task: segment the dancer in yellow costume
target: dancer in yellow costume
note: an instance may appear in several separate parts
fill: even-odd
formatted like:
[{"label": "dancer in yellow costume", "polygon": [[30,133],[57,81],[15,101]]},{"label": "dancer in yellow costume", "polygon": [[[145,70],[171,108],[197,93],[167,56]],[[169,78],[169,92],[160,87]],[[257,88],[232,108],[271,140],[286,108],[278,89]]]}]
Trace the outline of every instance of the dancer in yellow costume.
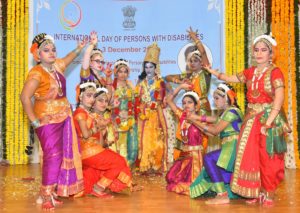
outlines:
[{"label": "dancer in yellow costume", "polygon": [[143,64],[143,71],[139,77],[139,81],[136,89],[137,95],[135,112],[138,114],[138,123],[139,153],[138,157],[139,161],[139,167],[141,172],[152,173],[158,173],[166,170],[166,166],[167,134],[167,128],[165,118],[163,112],[163,100],[165,96],[165,84],[160,75],[159,64],[159,59],[160,49],[155,42],[152,45],[148,46],[145,58]]},{"label": "dancer in yellow costume", "polygon": [[201,105],[200,112],[201,115],[205,115],[210,114],[211,110],[210,104],[207,97],[209,91],[211,78],[211,74],[203,69],[203,66],[207,66],[210,63],[205,50],[204,46],[201,41],[197,36],[199,31],[194,31],[191,27],[187,31],[190,37],[195,45],[186,56],[187,66],[187,70],[183,74],[169,75],[165,77],[167,82],[171,82],[177,84],[185,83],[189,83],[193,85],[192,90],[196,92],[200,98]]}]

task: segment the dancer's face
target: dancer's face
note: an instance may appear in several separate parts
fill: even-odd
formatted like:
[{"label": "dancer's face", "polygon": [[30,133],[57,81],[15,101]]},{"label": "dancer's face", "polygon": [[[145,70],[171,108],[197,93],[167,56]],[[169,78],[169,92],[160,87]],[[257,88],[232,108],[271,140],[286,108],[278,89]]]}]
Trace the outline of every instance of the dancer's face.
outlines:
[{"label": "dancer's face", "polygon": [[100,112],[104,112],[107,109],[108,105],[108,98],[106,93],[104,93],[100,95],[96,98],[94,106],[94,109]]},{"label": "dancer's face", "polygon": [[98,71],[103,71],[104,69],[105,61],[104,63],[104,58],[99,54],[94,54],[91,59],[90,64],[90,66],[93,70]]},{"label": "dancer's face", "polygon": [[189,70],[193,72],[193,71],[197,71],[201,69],[202,65],[202,61],[198,58],[194,56],[192,56],[188,61]]},{"label": "dancer's face", "polygon": [[151,63],[147,63],[143,66],[145,66],[145,71],[148,79],[150,79],[154,77],[155,75],[155,65]]},{"label": "dancer's face", "polygon": [[272,55],[271,51],[268,47],[263,41],[260,41],[256,43],[253,49],[253,53],[255,60],[257,63],[258,64],[267,64],[271,61],[272,57]]},{"label": "dancer's face", "polygon": [[185,96],[182,101],[182,104],[184,111],[188,112],[192,112],[191,113],[196,111],[196,105],[194,101],[191,97],[187,96]]},{"label": "dancer's face", "polygon": [[217,108],[218,109],[222,109],[226,108],[227,104],[225,95],[224,97],[223,97],[217,93],[215,91],[213,95],[214,102]]},{"label": "dancer's face", "polygon": [[118,70],[117,75],[118,80],[123,81],[127,80],[127,79],[129,75],[128,69],[125,67],[123,66]]},{"label": "dancer's face", "polygon": [[39,49],[39,56],[41,63],[49,64],[53,64],[55,62],[56,58],[56,48],[54,44],[50,43],[43,45],[42,43],[42,45]]},{"label": "dancer's face", "polygon": [[81,98],[81,103],[84,107],[89,108],[91,108],[93,105],[95,101],[94,95],[96,91],[95,88],[88,88],[80,95],[82,95]]}]

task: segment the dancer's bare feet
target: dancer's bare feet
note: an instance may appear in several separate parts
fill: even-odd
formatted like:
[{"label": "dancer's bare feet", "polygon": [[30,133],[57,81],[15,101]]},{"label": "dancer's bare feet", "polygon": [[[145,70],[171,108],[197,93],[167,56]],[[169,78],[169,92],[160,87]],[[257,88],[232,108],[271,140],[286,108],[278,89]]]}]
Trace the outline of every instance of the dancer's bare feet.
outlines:
[{"label": "dancer's bare feet", "polygon": [[90,194],[99,198],[112,198],[115,197],[111,194],[105,192],[105,188],[103,188],[103,187],[96,184],[93,187],[92,192]]},{"label": "dancer's bare feet", "polygon": [[246,202],[247,204],[251,204],[260,203],[260,204],[264,203],[264,202],[266,198],[265,194],[264,193],[260,193],[258,198],[247,199]]},{"label": "dancer's bare feet", "polygon": [[205,204],[211,205],[215,205],[228,204],[230,202],[227,192],[224,192],[226,193],[216,194],[218,195],[214,198],[206,201]]},{"label": "dancer's bare feet", "polygon": [[263,206],[268,207],[272,207],[274,204],[274,200],[270,198],[266,198],[263,203]]},{"label": "dancer's bare feet", "polygon": [[46,201],[42,203],[42,208],[43,210],[47,210],[50,211],[55,209],[55,208],[52,202],[50,201]]},{"label": "dancer's bare feet", "polygon": [[104,192],[97,192],[93,190],[90,194],[98,198],[113,198],[115,197],[111,194]]},{"label": "dancer's bare feet", "polygon": [[84,196],[84,191],[82,191],[77,193],[72,197],[75,198],[80,198]]},{"label": "dancer's bare feet", "polygon": [[54,210],[55,208],[54,204],[53,203],[53,199],[51,195],[46,195],[48,196],[41,196],[42,198],[42,209],[44,210],[51,211],[49,210]]}]

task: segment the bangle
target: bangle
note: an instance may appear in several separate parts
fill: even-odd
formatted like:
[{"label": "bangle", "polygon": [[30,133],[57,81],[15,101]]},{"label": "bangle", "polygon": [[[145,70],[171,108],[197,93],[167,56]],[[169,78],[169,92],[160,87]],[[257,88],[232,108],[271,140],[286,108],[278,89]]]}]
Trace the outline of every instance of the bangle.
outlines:
[{"label": "bangle", "polygon": [[31,122],[31,124],[34,129],[39,127],[40,126],[40,122],[39,119],[35,119],[35,120]]},{"label": "bangle", "polygon": [[221,75],[222,77],[223,73],[218,73],[217,75],[217,79],[221,80]]},{"label": "bangle", "polygon": [[81,50],[82,49],[77,48],[72,51],[78,56],[80,54]]},{"label": "bangle", "polygon": [[202,115],[201,118],[200,122],[201,121],[202,122],[206,122],[207,120],[205,119],[207,119],[206,115]]}]

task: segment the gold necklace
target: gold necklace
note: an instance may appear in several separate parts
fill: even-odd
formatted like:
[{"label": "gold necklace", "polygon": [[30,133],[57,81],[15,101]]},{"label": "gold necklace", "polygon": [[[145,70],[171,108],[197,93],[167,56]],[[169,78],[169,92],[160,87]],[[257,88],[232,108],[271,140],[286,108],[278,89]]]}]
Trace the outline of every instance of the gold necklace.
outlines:
[{"label": "gold necklace", "polygon": [[42,64],[41,63],[41,67],[55,80],[58,87],[58,96],[63,96],[62,84],[61,82],[58,74],[54,68],[54,67],[52,64],[50,68],[47,67]]}]

